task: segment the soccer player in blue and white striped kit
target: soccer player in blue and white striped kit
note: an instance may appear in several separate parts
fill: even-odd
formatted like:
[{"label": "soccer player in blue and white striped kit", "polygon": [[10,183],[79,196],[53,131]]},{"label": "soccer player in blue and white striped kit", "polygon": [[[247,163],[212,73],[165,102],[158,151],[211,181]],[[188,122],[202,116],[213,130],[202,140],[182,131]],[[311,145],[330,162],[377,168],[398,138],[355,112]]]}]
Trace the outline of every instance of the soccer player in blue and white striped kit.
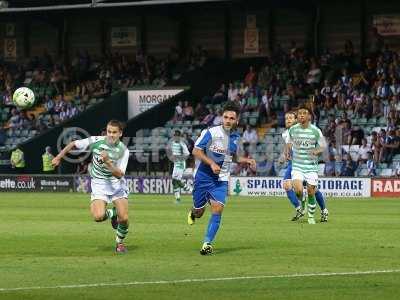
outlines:
[{"label": "soccer player in blue and white striped kit", "polygon": [[255,160],[243,157],[237,157],[238,146],[240,135],[235,130],[238,124],[240,108],[235,103],[229,102],[223,107],[223,124],[203,130],[196,142],[192,153],[197,161],[196,168],[194,174],[193,199],[193,208],[189,211],[188,218],[188,225],[194,224],[196,218],[200,218],[203,214],[205,210],[205,206],[209,203],[211,208],[211,214],[201,249],[200,254],[205,255],[213,253],[212,243],[220,226],[221,217],[228,192],[228,184],[232,160],[235,158],[238,163],[248,163],[253,168],[257,167]]}]

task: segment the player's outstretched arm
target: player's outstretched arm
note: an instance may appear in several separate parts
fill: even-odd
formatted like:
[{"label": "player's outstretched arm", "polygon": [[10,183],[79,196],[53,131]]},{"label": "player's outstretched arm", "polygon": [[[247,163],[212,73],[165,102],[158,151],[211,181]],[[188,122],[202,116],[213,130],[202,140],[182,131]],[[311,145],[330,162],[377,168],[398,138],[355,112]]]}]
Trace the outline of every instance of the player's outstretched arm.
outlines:
[{"label": "player's outstretched arm", "polygon": [[53,158],[52,163],[53,166],[58,166],[60,163],[63,157],[71,151],[75,146],[75,141],[72,141],[63,149],[62,150],[57,156]]},{"label": "player's outstretched arm", "polygon": [[219,174],[221,167],[217,164],[205,154],[203,150],[199,148],[194,148],[192,152],[193,156],[197,159],[201,160],[204,163],[210,166],[214,174]]}]

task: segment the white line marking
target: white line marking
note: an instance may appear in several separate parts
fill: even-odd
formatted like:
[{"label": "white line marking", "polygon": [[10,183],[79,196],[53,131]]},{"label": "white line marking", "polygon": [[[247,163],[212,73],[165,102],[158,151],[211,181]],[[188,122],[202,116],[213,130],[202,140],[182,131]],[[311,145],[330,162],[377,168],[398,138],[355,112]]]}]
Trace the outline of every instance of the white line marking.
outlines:
[{"label": "white line marking", "polygon": [[291,274],[271,275],[260,275],[250,276],[230,277],[204,278],[185,279],[177,280],[144,281],[137,281],[121,283],[99,283],[85,284],[69,285],[47,286],[18,287],[16,288],[0,288],[0,292],[24,291],[48,289],[72,289],[81,288],[121,286],[120,287],[126,286],[143,285],[172,284],[202,282],[223,281],[268,279],[281,278],[289,278],[329,276],[348,276],[367,275],[391,273],[400,273],[400,269],[395,269],[391,270],[381,270],[359,271],[348,272],[318,273]]}]

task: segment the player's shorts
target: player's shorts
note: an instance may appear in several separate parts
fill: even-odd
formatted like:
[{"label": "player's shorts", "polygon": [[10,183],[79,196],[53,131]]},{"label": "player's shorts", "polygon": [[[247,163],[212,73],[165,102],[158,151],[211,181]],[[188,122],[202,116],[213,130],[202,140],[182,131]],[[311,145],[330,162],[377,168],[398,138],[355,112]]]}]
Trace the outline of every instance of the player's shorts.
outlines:
[{"label": "player's shorts", "polygon": [[307,182],[307,184],[314,186],[318,186],[318,173],[316,172],[310,172],[306,173],[295,170],[292,170],[291,175],[292,179],[295,180],[299,180]]},{"label": "player's shorts", "polygon": [[283,181],[290,180],[292,179],[292,164],[289,162],[287,166],[286,170],[284,174]]},{"label": "player's shorts", "polygon": [[183,176],[185,169],[181,167],[179,167],[175,165],[174,166],[172,175],[172,179],[179,180],[181,180]]},{"label": "player's shorts", "polygon": [[198,209],[202,208],[211,200],[221,203],[223,205],[225,205],[228,191],[228,181],[194,180],[193,193],[193,198],[194,208]]},{"label": "player's shorts", "polygon": [[107,203],[111,203],[115,200],[123,198],[128,198],[128,190],[125,179],[121,179],[120,181],[114,182],[107,181],[103,180],[98,180],[92,179],[91,184],[91,201],[96,200],[102,200]]}]

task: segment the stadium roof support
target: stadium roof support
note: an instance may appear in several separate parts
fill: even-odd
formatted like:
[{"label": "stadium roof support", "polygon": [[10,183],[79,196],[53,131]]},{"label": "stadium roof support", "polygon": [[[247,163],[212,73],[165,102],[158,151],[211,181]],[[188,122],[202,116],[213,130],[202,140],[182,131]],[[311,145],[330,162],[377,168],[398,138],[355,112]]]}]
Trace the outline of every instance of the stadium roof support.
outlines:
[{"label": "stadium roof support", "polygon": [[141,1],[121,2],[116,2],[104,3],[111,0],[92,0],[91,3],[83,4],[67,4],[63,5],[43,6],[27,7],[9,8],[0,8],[0,13],[21,12],[45,11],[56,10],[82,9],[87,8],[108,8],[115,7],[138,6],[160,5],[171,4],[185,4],[196,3],[219,2],[228,2],[232,0],[145,0]]}]

